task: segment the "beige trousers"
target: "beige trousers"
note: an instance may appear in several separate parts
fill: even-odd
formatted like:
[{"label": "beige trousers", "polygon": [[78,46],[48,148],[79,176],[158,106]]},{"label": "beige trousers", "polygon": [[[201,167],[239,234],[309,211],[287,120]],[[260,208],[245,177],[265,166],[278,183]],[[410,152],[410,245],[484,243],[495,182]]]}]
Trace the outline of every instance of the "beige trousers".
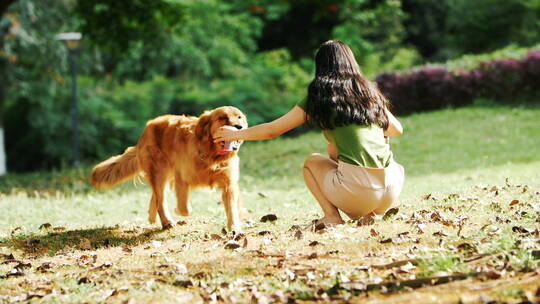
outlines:
[{"label": "beige trousers", "polygon": [[344,212],[353,219],[358,217],[367,215],[373,212],[377,214],[382,214],[396,202],[403,187],[404,179],[404,168],[399,164],[393,161],[387,168],[369,168],[350,164],[340,161],[336,161],[336,168],[329,171],[322,182],[321,190],[328,200],[336,207]]}]

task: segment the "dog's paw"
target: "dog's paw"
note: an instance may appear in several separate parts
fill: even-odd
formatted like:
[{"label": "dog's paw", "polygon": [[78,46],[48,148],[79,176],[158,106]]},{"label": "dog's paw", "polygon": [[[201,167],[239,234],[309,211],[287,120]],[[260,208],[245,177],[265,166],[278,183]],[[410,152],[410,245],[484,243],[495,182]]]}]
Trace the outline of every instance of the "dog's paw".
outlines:
[{"label": "dog's paw", "polygon": [[156,217],[151,217],[151,215],[148,219],[149,223],[151,224],[155,224],[156,222]]},{"label": "dog's paw", "polygon": [[174,227],[174,223],[170,222],[165,222],[167,223],[162,223],[162,229],[165,230],[172,229]]},{"label": "dog's paw", "polygon": [[235,224],[237,225],[227,225],[227,231],[229,232],[242,233],[243,231],[243,229],[241,225],[239,224]]},{"label": "dog's paw", "polygon": [[189,208],[186,210],[180,210],[179,208],[175,208],[174,211],[177,215],[184,216],[190,216],[191,214],[191,208]]}]

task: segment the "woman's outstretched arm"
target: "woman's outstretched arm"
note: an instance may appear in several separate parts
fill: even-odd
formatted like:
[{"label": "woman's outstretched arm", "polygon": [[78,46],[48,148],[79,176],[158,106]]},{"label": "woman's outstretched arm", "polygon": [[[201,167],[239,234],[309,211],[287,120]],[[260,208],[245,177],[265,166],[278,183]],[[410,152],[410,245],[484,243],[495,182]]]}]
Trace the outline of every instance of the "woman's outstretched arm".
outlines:
[{"label": "woman's outstretched arm", "polygon": [[228,126],[221,127],[214,135],[214,142],[242,140],[257,140],[270,139],[278,136],[304,123],[306,119],[306,115],[303,109],[298,106],[294,106],[289,112],[273,121],[272,122],[260,124],[246,129],[237,130],[236,128]]}]

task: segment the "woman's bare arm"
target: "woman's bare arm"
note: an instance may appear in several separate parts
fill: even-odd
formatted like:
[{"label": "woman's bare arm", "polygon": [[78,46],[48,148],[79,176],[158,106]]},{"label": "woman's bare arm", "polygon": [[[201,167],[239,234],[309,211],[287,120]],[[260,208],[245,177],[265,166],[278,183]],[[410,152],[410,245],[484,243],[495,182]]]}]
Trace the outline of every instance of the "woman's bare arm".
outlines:
[{"label": "woman's bare arm", "polygon": [[399,136],[403,134],[403,128],[401,124],[388,109],[385,109],[388,118],[389,124],[387,130],[385,130],[384,135],[390,137]]},{"label": "woman's bare arm", "polygon": [[306,119],[306,115],[303,109],[295,105],[289,112],[273,121],[272,122],[260,124],[246,129],[237,130],[236,128],[228,126],[221,127],[214,135],[214,142],[242,140],[257,140],[270,139],[278,136],[304,123]]},{"label": "woman's bare arm", "polygon": [[330,158],[336,161],[337,161],[339,153],[338,152],[337,147],[333,144],[329,143],[327,146],[327,152]]}]

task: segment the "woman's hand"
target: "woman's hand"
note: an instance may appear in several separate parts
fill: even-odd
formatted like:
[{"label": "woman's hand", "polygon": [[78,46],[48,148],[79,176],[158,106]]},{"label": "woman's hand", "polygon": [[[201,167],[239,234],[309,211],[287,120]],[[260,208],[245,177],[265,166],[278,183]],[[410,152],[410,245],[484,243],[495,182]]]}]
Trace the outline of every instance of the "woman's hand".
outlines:
[{"label": "woman's hand", "polygon": [[244,129],[238,130],[230,126],[224,126],[218,129],[214,135],[213,133],[214,142],[242,140],[260,140],[274,138],[304,123],[306,118],[305,112],[298,106],[294,106],[288,113],[278,118],[271,122],[258,125]]},{"label": "woman's hand", "polygon": [[230,141],[234,141],[239,139],[237,136],[236,132],[240,131],[236,128],[231,126],[223,126],[218,129],[218,130],[213,136],[215,142]]}]

